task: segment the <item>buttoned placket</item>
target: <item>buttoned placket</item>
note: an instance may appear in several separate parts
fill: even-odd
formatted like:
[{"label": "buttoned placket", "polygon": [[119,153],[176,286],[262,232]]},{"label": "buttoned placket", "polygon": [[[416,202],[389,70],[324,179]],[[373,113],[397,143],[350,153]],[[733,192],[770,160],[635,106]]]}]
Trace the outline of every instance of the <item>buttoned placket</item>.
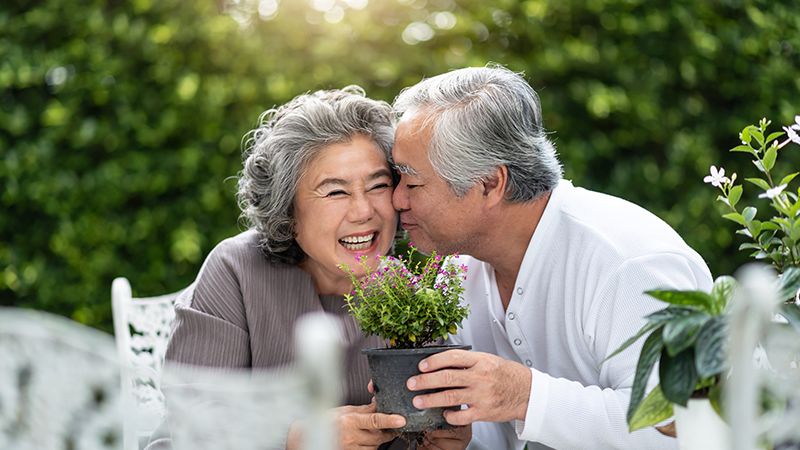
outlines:
[{"label": "buttoned placket", "polygon": [[519,311],[524,303],[523,299],[528,287],[523,282],[517,284],[513,292],[509,307],[505,314],[506,322],[505,329],[510,343],[517,357],[519,362],[530,368],[533,368],[533,356],[530,350],[530,346],[525,338],[525,334],[523,329],[524,323],[520,322],[523,318]]},{"label": "buttoned placket", "polygon": [[518,361],[528,367],[532,367],[533,363],[528,346],[524,339],[515,308],[518,308],[521,303],[525,289],[519,285],[514,289],[512,298],[507,311],[502,312],[502,303],[499,297],[494,297],[492,294],[496,287],[496,283],[493,270],[488,264],[484,273],[485,297],[492,313],[492,322],[506,338],[511,346],[512,351],[516,354]]}]

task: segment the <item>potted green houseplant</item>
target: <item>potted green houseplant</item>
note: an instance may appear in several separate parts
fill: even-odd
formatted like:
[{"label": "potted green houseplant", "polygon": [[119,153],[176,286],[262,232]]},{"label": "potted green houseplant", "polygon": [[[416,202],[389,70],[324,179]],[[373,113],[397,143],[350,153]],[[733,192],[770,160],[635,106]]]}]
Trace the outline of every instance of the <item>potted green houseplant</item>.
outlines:
[{"label": "potted green houseplant", "polygon": [[[684,424],[695,424],[702,428],[699,435],[713,436],[710,442],[725,447],[727,434],[722,416],[724,398],[721,388],[727,377],[729,367],[726,361],[730,305],[736,295],[737,283],[732,277],[724,276],[716,279],[710,293],[699,291],[648,291],[650,295],[670,305],[646,317],[646,325],[610,356],[614,356],[649,333],[644,343],[637,366],[627,417],[631,431],[658,424],[675,415],[676,421],[659,429],[666,434],[677,436],[681,439],[688,439],[689,429]],[[797,298],[800,287],[800,203],[796,194],[785,190],[798,173],[786,174],[776,185],[773,171],[779,150],[791,143],[800,144],[800,116],[796,116],[796,124],[784,128],[784,132],[766,134],[770,122],[763,118],[758,125],[747,126],[739,135],[741,144],[730,151],[748,153],[754,157],[753,163],[765,178],[747,178],[746,180],[764,191],[758,198],[769,200],[777,215],[765,221],[758,220],[756,207],[737,208],[743,192],[742,186],[736,184],[736,173],[726,178],[724,169],[712,166],[704,181],[720,189],[722,193],[717,199],[730,210],[722,216],[742,226],[737,232],[753,240],[740,246],[740,250],[752,251],[755,259],[769,262],[779,275],[776,281],[779,299],[785,300],[778,311],[789,325],[800,332],[800,310]],[[645,397],[646,381],[658,361],[660,384]],[[681,448],[709,448],[707,444],[693,445],[681,443]],[[698,412],[687,412],[686,406]],[[779,140],[786,133],[787,139]]]},{"label": "potted green houseplant", "polygon": [[431,354],[455,348],[470,349],[472,346],[448,346],[436,345],[439,340],[455,333],[468,314],[468,307],[462,304],[462,282],[465,277],[466,267],[458,264],[444,263],[442,257],[434,252],[424,260],[415,262],[415,248],[409,244],[410,250],[406,259],[389,256],[379,256],[381,263],[377,269],[371,270],[362,257],[361,262],[367,274],[358,280],[349,268],[343,267],[350,275],[354,285],[354,293],[344,296],[352,314],[366,334],[380,336],[388,342],[387,348],[365,349],[361,351],[368,357],[378,412],[402,414],[408,423],[397,431],[417,433],[430,430],[451,428],[442,415],[444,408],[416,409],[412,403],[413,397],[425,392],[410,392],[405,385],[409,377],[420,373],[417,367],[420,361]]},{"label": "potted green houseplant", "polygon": [[[615,356],[648,333],[637,364],[627,416],[630,431],[656,425],[675,415],[674,405],[686,408],[692,398],[700,398],[709,400],[692,406],[721,414],[721,388],[728,367],[725,356],[727,339],[728,309],[736,293],[737,283],[733,277],[723,276],[716,279],[710,293],[699,291],[653,290],[646,293],[670,305],[645,317],[646,324],[608,358]],[[647,381],[657,362],[659,363],[659,384],[645,397]],[[711,426],[725,427],[721,418],[710,417]],[[672,426],[659,429],[666,434],[675,436]],[[725,441],[718,440],[724,449]]]}]

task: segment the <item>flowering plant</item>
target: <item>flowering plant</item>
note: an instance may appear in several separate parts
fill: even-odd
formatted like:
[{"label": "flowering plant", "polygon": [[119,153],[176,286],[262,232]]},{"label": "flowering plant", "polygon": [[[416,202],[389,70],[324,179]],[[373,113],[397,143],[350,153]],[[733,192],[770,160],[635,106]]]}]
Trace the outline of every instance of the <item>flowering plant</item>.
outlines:
[{"label": "flowering plant", "polygon": [[720,189],[722,193],[717,199],[726,205],[732,211],[722,216],[737,223],[743,227],[736,232],[751,238],[753,242],[743,243],[739,250],[754,250],[751,256],[759,260],[768,259],[780,274],[787,268],[800,266],[800,224],[798,195],[789,191],[784,192],[791,181],[797,176],[798,172],[787,174],[776,184],[772,173],[779,151],[791,142],[800,145],[800,116],[796,116],[794,125],[782,127],[788,137],[782,142],[778,141],[784,132],[773,132],[765,137],[770,121],[762,119],[757,126],[751,125],[745,128],[739,135],[742,144],[730,150],[732,152],[742,152],[751,154],[754,158],[753,163],[759,171],[764,174],[764,178],[750,178],[744,179],[765,191],[757,197],[769,200],[777,215],[764,222],[756,219],[757,208],[748,206],[739,211],[737,207],[743,191],[742,185],[735,185],[736,177],[735,172],[729,177],[725,176],[725,169],[711,166],[709,175],[703,180]]},{"label": "flowering plant", "polygon": [[[646,324],[606,359],[613,357],[646,335],[637,366],[627,416],[630,431],[655,425],[673,416],[673,405],[686,406],[689,398],[707,398],[721,416],[721,388],[731,367],[725,356],[727,352],[731,304],[737,293],[739,283],[732,277],[722,276],[716,279],[710,293],[699,291],[656,290],[645,293],[666,303],[667,307],[645,317]],[[738,135],[742,143],[730,151],[750,153],[754,158],[753,163],[765,178],[749,178],[745,180],[765,191],[758,198],[769,200],[777,215],[764,222],[756,220],[756,207],[737,208],[743,192],[742,186],[735,184],[738,175],[725,176],[725,169],[712,166],[704,181],[720,189],[722,193],[717,199],[731,210],[722,216],[743,226],[737,232],[754,240],[740,245],[740,250],[756,250],[751,255],[757,259],[769,260],[781,275],[777,281],[777,294],[783,299],[794,297],[800,287],[800,203],[798,195],[784,190],[799,173],[786,174],[776,185],[773,171],[779,150],[791,143],[800,144],[800,116],[796,116],[794,125],[783,127],[787,138],[781,142],[782,131],[766,134],[770,121],[762,119],[757,126],[748,126]],[[779,311],[792,327],[800,332],[800,309],[795,303],[784,303]],[[657,362],[659,366],[659,384],[645,397],[647,381]],[[674,422],[657,429],[674,437]]]},{"label": "flowering plant", "polygon": [[439,338],[444,338],[455,333],[469,312],[467,306],[462,306],[460,301],[464,290],[461,283],[465,278],[466,266],[443,262],[442,257],[434,252],[423,262],[412,263],[415,248],[409,243],[410,250],[407,259],[379,255],[380,264],[377,269],[368,268],[365,255],[358,258],[367,273],[359,280],[348,266],[341,266],[349,275],[354,285],[354,291],[345,297],[351,313],[357,320],[361,328],[367,335],[376,335],[388,340],[390,348],[419,348],[429,345]]}]

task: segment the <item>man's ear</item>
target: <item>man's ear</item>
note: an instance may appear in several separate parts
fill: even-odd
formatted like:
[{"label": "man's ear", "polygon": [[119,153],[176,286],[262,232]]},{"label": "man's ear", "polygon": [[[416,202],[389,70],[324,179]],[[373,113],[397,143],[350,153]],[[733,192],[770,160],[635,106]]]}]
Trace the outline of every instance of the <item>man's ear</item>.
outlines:
[{"label": "man's ear", "polygon": [[507,167],[503,165],[498,167],[492,175],[483,179],[483,195],[489,206],[493,206],[500,203],[505,196],[506,189],[508,184],[508,174]]}]

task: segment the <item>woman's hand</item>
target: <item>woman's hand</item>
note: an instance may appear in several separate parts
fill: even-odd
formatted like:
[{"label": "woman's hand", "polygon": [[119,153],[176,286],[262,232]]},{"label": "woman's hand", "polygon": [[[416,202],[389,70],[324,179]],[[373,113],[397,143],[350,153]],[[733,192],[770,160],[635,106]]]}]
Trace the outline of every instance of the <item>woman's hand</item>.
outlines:
[{"label": "woman's hand", "polygon": [[471,429],[471,425],[467,425],[447,430],[438,430],[426,432],[423,440],[423,444],[420,450],[461,450],[465,449],[471,440],[472,434]]},{"label": "woman's hand", "polygon": [[[339,444],[337,448],[341,450],[375,450],[382,444],[391,440],[399,434],[386,430],[392,428],[399,428],[405,425],[405,418],[399,415],[378,414],[374,399],[371,404],[360,406],[346,406],[335,408],[331,411],[335,418],[335,430],[338,436]],[[287,438],[287,450],[296,450],[302,448],[302,424],[295,420],[290,429]]]},{"label": "woman's hand", "polygon": [[353,449],[368,450],[376,449],[382,444],[391,440],[396,437],[398,433],[385,430],[392,428],[399,428],[405,425],[405,418],[400,415],[390,415],[378,413],[374,399],[370,404],[361,406],[342,406],[333,410],[338,414],[337,427],[340,450],[349,450]]}]

